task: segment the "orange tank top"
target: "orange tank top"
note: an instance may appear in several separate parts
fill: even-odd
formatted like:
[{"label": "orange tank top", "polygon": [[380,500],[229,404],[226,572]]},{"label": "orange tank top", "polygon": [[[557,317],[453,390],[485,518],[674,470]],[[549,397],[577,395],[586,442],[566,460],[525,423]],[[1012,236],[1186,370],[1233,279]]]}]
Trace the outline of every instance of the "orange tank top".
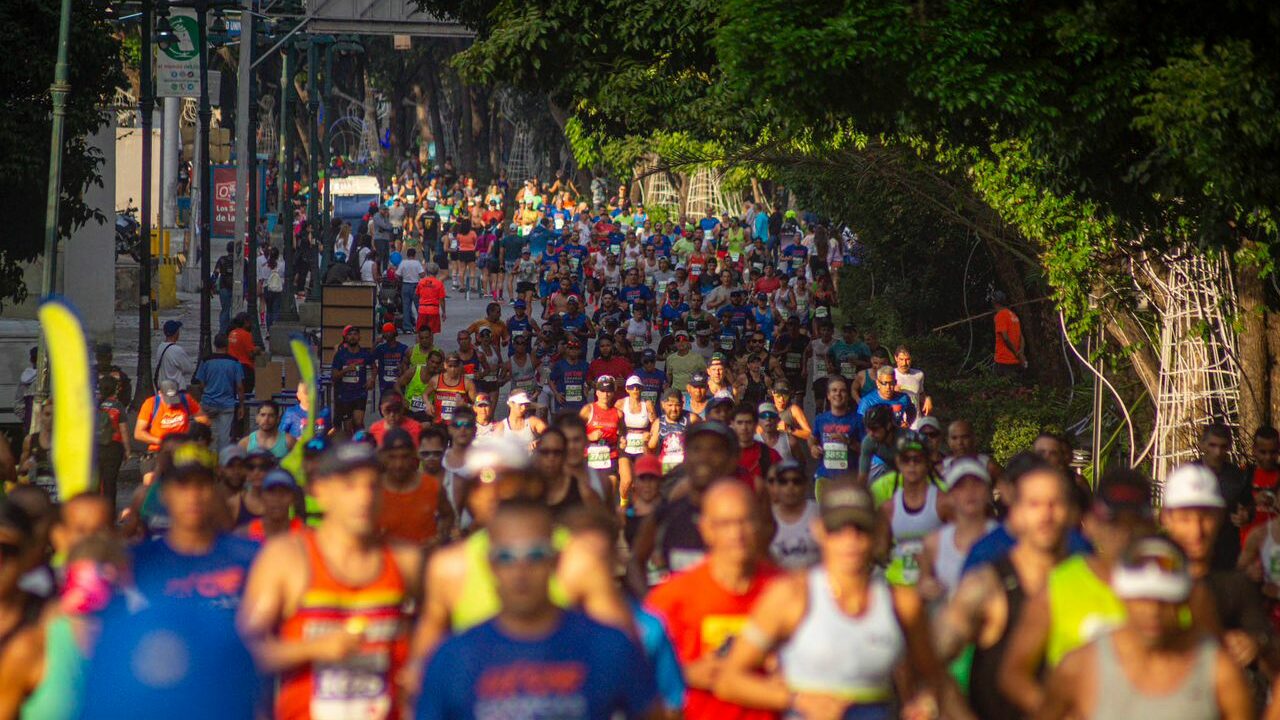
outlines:
[{"label": "orange tank top", "polygon": [[435,538],[437,530],[437,514],[440,489],[439,479],[427,474],[420,474],[421,480],[416,488],[407,492],[398,492],[383,486],[383,497],[378,524],[385,537],[420,545]]},{"label": "orange tank top", "polygon": [[434,390],[434,406],[436,422],[443,424],[451,420],[455,410],[466,403],[467,396],[465,375],[456,386],[445,385],[444,376],[442,372],[437,379]]},{"label": "orange tank top", "polygon": [[278,720],[323,720],[331,718],[360,718],[364,720],[385,720],[399,716],[394,679],[407,654],[407,620],[403,607],[406,600],[405,584],[391,551],[383,546],[381,573],[372,581],[360,587],[353,587],[335,578],[328,570],[316,544],[314,532],[308,530],[301,533],[307,551],[310,580],[295,613],[281,624],[280,636],[284,641],[295,641],[322,636],[332,632],[361,633],[364,639],[360,651],[347,660],[335,663],[311,663],[282,675],[274,718]]}]

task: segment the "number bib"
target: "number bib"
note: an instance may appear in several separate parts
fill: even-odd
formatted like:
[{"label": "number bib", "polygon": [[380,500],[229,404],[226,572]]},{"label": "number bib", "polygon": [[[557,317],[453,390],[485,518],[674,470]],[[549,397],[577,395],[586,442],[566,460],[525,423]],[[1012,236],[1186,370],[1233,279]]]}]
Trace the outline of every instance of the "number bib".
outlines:
[{"label": "number bib", "polygon": [[409,399],[409,410],[413,413],[422,413],[426,411],[426,405],[425,398],[422,394]]},{"label": "number bib", "polygon": [[565,392],[565,398],[566,402],[574,403],[575,402],[582,402],[584,397],[583,386],[579,384],[566,385]]},{"label": "number bib", "polygon": [[625,437],[625,453],[633,455],[639,455],[644,453],[644,432],[637,430],[629,430]]},{"label": "number bib", "polygon": [[683,450],[669,452],[664,454],[661,459],[664,473],[669,472],[684,462],[684,454]]},{"label": "number bib", "polygon": [[893,552],[894,560],[900,564],[901,570],[901,583],[907,585],[917,585],[920,576],[919,557],[923,550],[923,539],[911,539],[898,542],[895,546]]},{"label": "number bib", "polygon": [[441,399],[441,414],[442,420],[446,422],[451,420],[459,404],[456,398],[450,397]]},{"label": "number bib", "polygon": [[842,376],[847,379],[852,378],[856,372],[854,365],[851,361],[845,360],[840,362],[840,368]]},{"label": "number bib", "polygon": [[598,444],[588,446],[587,451],[587,462],[589,468],[596,469],[610,469],[612,464],[610,448],[606,445]]},{"label": "number bib", "polygon": [[841,442],[827,441],[823,443],[823,457],[824,467],[830,470],[843,470],[848,469],[849,465],[848,460],[848,444]]}]

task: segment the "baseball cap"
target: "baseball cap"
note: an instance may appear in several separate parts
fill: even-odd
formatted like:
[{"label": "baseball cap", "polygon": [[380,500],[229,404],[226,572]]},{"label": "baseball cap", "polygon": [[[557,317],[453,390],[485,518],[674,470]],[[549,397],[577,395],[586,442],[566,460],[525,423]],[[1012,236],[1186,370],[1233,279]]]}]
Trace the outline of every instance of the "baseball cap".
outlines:
[{"label": "baseball cap", "polygon": [[656,352],[652,348],[648,348],[643,351],[641,356],[642,362],[655,362],[657,358]]},{"label": "baseball cap", "polygon": [[1122,512],[1131,512],[1148,519],[1153,516],[1151,486],[1145,477],[1134,471],[1123,470],[1104,474],[1095,495],[1094,512],[1109,520]]},{"label": "baseball cap", "polygon": [[767,293],[761,292],[757,292],[755,295],[755,299],[760,300],[767,300],[768,298]]},{"label": "baseball cap", "polygon": [[936,417],[930,416],[920,416],[915,421],[913,429],[920,431],[926,427],[930,427],[941,433],[942,429],[939,421]]},{"label": "baseball cap", "polygon": [[293,476],[289,471],[279,468],[269,472],[263,479],[261,487],[263,491],[278,487],[284,487],[292,490],[298,488],[298,484]]},{"label": "baseball cap", "polygon": [[663,474],[661,461],[657,455],[651,454],[645,454],[635,460],[634,465],[634,475],[638,477],[648,475],[659,476],[660,478]]},{"label": "baseball cap", "polygon": [[580,301],[576,295],[570,295],[567,299],[567,303],[570,304],[579,305]]},{"label": "baseball cap", "polygon": [[943,476],[948,490],[952,489],[963,479],[967,477],[977,477],[987,485],[991,485],[991,477],[985,465],[972,458],[961,458],[951,463]]},{"label": "baseball cap", "polygon": [[925,452],[925,443],[923,437],[918,433],[912,430],[906,430],[899,434],[895,444],[897,454],[914,451]]},{"label": "baseball cap", "polygon": [[697,372],[692,375],[689,384],[694,387],[706,388],[708,385],[708,378],[706,374],[702,372]]},{"label": "baseball cap", "polygon": [[218,460],[217,456],[209,449],[201,444],[193,442],[186,442],[175,447],[172,452],[169,467],[165,470],[162,481],[178,481],[198,477],[212,480],[216,477],[215,472]]},{"label": "baseball cap", "polygon": [[234,443],[223,448],[219,454],[219,465],[226,468],[231,462],[244,461],[247,456],[245,449],[238,444]]},{"label": "baseball cap", "polygon": [[641,379],[638,375],[631,375],[626,379],[625,386],[626,388],[635,387],[642,387],[643,383]]},{"label": "baseball cap", "polygon": [[381,445],[381,449],[386,450],[396,450],[403,449],[416,450],[416,446],[410,433],[402,428],[396,427],[388,431],[384,436]]},{"label": "baseball cap", "polygon": [[513,436],[487,436],[476,441],[468,450],[462,471],[465,476],[479,479],[483,483],[493,482],[497,477],[496,472],[503,470],[523,470],[529,467],[531,457],[527,442],[523,442]]},{"label": "baseball cap", "polygon": [[699,336],[709,336],[711,333],[711,328],[707,326],[703,325],[696,330],[696,334]]},{"label": "baseball cap", "polygon": [[384,323],[381,328],[381,333],[395,332],[397,329],[394,323]]},{"label": "baseball cap", "polygon": [[708,411],[714,408],[726,405],[733,406],[736,402],[731,398],[727,397],[717,396],[710,400],[707,406]]},{"label": "baseball cap", "polygon": [[1111,587],[1119,599],[1146,599],[1172,603],[1184,603],[1191,593],[1192,582],[1187,566],[1186,556],[1177,545],[1167,538],[1157,535],[1150,535],[1136,538],[1126,549],[1112,572]]},{"label": "baseball cap", "polygon": [[183,323],[178,320],[168,320],[163,325],[163,331],[165,335],[172,335],[177,332],[183,327]]},{"label": "baseball cap", "polygon": [[1196,464],[1184,464],[1173,471],[1166,480],[1161,505],[1166,509],[1193,508],[1225,508],[1225,502],[1219,489],[1216,476],[1206,467]]},{"label": "baseball cap", "polygon": [[867,489],[849,480],[835,479],[824,482],[819,497],[819,514],[825,529],[832,532],[851,525],[865,531],[872,531],[877,526],[877,514],[873,498]]},{"label": "baseball cap", "polygon": [[474,403],[475,406],[480,407],[478,406],[491,407],[492,405],[492,400],[490,394],[485,392],[477,393]]},{"label": "baseball cap", "polygon": [[576,337],[570,337],[566,342],[566,346],[571,347],[581,347],[582,345],[581,341]]},{"label": "baseball cap", "polygon": [[518,309],[526,309],[527,305],[525,301],[521,299],[518,299],[513,302],[513,308]]},{"label": "baseball cap", "polygon": [[708,420],[701,422],[695,423],[689,427],[686,433],[686,442],[701,434],[711,433],[716,435],[727,441],[732,448],[737,448],[738,444],[736,435],[726,424],[712,420]]},{"label": "baseball cap", "polygon": [[176,381],[166,379],[158,382],[158,391],[165,401],[171,403],[177,400],[179,393]]},{"label": "baseball cap", "polygon": [[612,390],[616,389],[616,383],[613,377],[608,375],[601,375],[596,381],[596,389],[608,390]]},{"label": "baseball cap", "polygon": [[686,340],[686,341],[690,339],[689,332],[681,330],[675,333],[674,336],[676,340]]},{"label": "baseball cap", "polygon": [[346,337],[350,333],[354,331],[358,331],[358,328],[352,325],[345,325],[342,330],[342,337]]},{"label": "baseball cap", "polygon": [[724,353],[720,352],[716,352],[712,354],[710,360],[710,364],[718,364],[722,365],[726,363],[727,357]]},{"label": "baseball cap", "polygon": [[759,416],[772,415],[776,417],[780,417],[780,414],[776,406],[773,403],[765,402],[758,405],[757,409],[757,413]]},{"label": "baseball cap", "polygon": [[317,466],[312,474],[313,479],[319,479],[347,473],[359,469],[380,467],[376,454],[373,448],[363,443],[339,443],[330,445],[319,457]]}]

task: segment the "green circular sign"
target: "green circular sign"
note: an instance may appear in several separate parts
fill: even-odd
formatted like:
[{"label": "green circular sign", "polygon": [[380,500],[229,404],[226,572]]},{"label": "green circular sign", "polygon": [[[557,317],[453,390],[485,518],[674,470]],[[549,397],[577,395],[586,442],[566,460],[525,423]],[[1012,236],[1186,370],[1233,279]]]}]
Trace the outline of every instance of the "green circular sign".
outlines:
[{"label": "green circular sign", "polygon": [[178,41],[163,51],[167,56],[176,61],[187,61],[195,59],[198,55],[197,41],[199,28],[197,21],[194,17],[183,15],[172,15],[169,22]]}]

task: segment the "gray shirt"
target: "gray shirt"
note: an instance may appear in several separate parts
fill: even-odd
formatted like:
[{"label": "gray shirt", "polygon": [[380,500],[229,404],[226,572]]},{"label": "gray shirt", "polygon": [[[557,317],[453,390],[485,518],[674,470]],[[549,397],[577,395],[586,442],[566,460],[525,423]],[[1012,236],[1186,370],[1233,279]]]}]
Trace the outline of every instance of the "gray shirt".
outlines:
[{"label": "gray shirt", "polygon": [[156,349],[157,365],[156,377],[157,381],[171,380],[175,382],[180,390],[185,390],[188,386],[190,378],[195,369],[195,363],[186,349],[177,343],[164,342]]},{"label": "gray shirt", "polygon": [[372,220],[373,232],[373,238],[380,240],[390,240],[393,233],[393,225],[390,219],[379,212]]}]

